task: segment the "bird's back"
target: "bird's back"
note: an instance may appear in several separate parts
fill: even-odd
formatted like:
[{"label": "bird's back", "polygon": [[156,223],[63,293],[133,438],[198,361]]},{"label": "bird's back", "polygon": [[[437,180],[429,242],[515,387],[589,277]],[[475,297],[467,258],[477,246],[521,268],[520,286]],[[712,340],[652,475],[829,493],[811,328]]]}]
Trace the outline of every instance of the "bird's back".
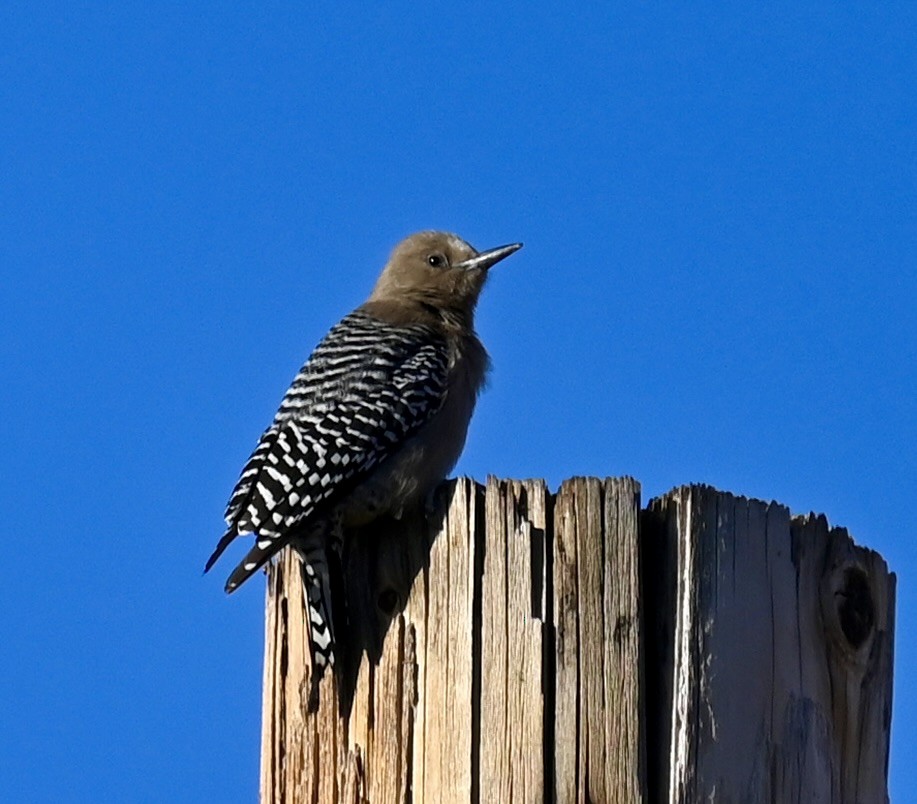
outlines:
[{"label": "bird's back", "polygon": [[269,428],[263,434],[238,480],[226,510],[228,529],[208,564],[208,569],[235,535],[257,532],[256,555],[248,555],[233,577],[248,576],[284,543],[284,538],[309,518],[332,509],[376,467],[394,453],[439,410],[445,400],[448,377],[449,350],[445,338],[427,324],[392,324],[359,309],[346,317],[328,333],[293,380]]}]

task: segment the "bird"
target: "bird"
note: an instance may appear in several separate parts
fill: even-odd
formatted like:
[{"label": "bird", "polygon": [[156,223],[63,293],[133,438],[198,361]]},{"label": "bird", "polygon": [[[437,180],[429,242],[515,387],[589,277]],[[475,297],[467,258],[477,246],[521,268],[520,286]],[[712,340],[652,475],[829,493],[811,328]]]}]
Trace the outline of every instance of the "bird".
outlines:
[{"label": "bird", "polygon": [[326,669],[334,665],[337,646],[332,609],[333,591],[328,554],[340,556],[342,529],[365,525],[384,515],[399,518],[406,509],[423,501],[453,468],[463,450],[472,413],[490,367],[490,359],[474,328],[475,308],[491,267],[523,247],[517,242],[479,252],[457,234],[423,230],[397,243],[366,301],[332,327],[296,375],[242,471],[224,513],[227,528],[204,567],[207,573],[235,538],[253,534],[256,542],[226,580],[225,591],[231,594],[288,543],[299,553],[308,617],[313,693],[309,706],[313,709],[318,683]]}]

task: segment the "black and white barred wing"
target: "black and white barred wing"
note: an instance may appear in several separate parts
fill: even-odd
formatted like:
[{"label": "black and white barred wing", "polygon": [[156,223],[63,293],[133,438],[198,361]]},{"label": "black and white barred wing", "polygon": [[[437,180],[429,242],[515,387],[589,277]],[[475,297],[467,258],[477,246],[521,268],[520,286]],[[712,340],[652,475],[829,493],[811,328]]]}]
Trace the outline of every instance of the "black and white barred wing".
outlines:
[{"label": "black and white barred wing", "polygon": [[292,383],[271,426],[265,432],[244,469],[226,509],[228,529],[207,564],[208,570],[236,535],[256,533],[256,545],[227,581],[228,592],[237,587],[286,542],[284,537],[317,512],[333,506],[335,501],[352,489],[438,411],[445,396],[448,361],[446,342],[428,327],[417,325],[402,327],[387,324],[359,311],[343,319],[324,339]]}]

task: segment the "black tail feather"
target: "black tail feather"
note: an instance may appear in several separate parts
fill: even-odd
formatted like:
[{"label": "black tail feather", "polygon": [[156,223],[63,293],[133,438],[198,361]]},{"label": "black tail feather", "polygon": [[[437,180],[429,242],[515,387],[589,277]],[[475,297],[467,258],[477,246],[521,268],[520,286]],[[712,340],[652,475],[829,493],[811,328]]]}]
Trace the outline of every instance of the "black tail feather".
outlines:
[{"label": "black tail feather", "polygon": [[237,535],[234,528],[230,527],[220,539],[215,549],[207,561],[204,570],[204,575],[208,572]]}]

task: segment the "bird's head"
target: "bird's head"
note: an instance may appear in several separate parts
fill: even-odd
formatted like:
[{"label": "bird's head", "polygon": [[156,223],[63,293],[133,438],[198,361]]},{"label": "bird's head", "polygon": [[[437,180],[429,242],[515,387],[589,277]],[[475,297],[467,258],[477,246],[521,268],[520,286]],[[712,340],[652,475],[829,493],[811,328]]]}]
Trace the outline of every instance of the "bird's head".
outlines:
[{"label": "bird's head", "polygon": [[521,242],[479,252],[461,238],[453,234],[433,231],[423,231],[406,238],[395,247],[373,290],[370,301],[414,301],[441,309],[471,314],[486,280],[489,268],[522,247]]}]

